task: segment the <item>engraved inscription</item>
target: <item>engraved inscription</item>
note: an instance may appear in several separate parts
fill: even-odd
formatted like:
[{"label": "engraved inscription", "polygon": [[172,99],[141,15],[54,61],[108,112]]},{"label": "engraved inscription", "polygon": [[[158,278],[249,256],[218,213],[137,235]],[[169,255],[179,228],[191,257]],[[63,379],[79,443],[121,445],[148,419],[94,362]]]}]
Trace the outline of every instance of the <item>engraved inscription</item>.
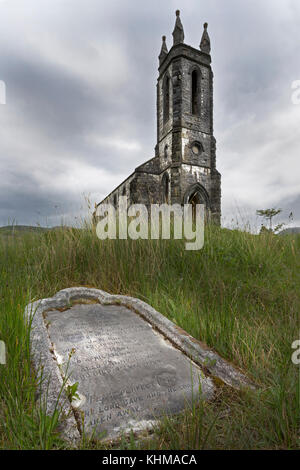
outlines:
[{"label": "engraved inscription", "polygon": [[[64,375],[69,362],[70,383],[78,382],[79,401],[73,405],[83,411],[85,428],[88,431],[96,427],[97,434],[106,431],[108,437],[113,437],[136,426],[140,423],[150,423],[156,418],[166,413],[179,413],[193,397],[199,398],[199,390],[206,394],[212,393],[213,387],[210,381],[204,377],[200,369],[152,328],[150,324],[144,320],[134,312],[122,306],[114,305],[105,306],[98,304],[78,304],[62,312],[54,310],[45,313],[49,336],[54,348],[54,352]],[[73,349],[70,361],[69,354]]]}]

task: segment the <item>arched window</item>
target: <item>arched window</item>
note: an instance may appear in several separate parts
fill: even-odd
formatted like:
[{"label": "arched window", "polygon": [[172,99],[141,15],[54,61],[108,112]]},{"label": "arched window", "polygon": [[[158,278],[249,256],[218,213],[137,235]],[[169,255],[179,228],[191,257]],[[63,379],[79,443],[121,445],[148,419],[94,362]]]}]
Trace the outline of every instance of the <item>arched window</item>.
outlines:
[{"label": "arched window", "polygon": [[165,124],[168,121],[169,117],[170,97],[170,80],[168,76],[165,79],[163,89],[163,120]]},{"label": "arched window", "polygon": [[162,197],[163,203],[169,204],[169,177],[168,173],[166,173],[163,175],[162,182]]},{"label": "arched window", "polygon": [[167,159],[168,157],[168,144],[166,144],[164,148],[164,158]]},{"label": "arched window", "polygon": [[192,107],[192,114],[197,115],[199,115],[199,93],[200,89],[199,84],[199,78],[198,73],[195,69],[192,73],[191,85],[192,91],[191,101]]}]

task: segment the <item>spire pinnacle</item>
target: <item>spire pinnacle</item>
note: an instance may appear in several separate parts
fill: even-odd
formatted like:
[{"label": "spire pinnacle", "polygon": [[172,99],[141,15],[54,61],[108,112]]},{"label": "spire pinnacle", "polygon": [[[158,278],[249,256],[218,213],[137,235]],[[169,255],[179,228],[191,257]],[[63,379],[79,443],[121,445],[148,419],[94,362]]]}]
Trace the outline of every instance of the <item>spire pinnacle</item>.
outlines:
[{"label": "spire pinnacle", "polygon": [[184,32],[182,24],[180,18],[180,10],[176,10],[176,20],[174,29],[172,35],[173,33],[173,45],[183,43],[184,39]]},{"label": "spire pinnacle", "polygon": [[208,23],[204,23],[203,28],[204,26],[204,29],[201,40],[200,45],[200,50],[205,53],[210,54],[211,47],[210,44],[210,39],[207,31]]},{"label": "spire pinnacle", "polygon": [[161,64],[166,56],[167,56],[168,52],[167,46],[166,43],[166,36],[162,36],[162,45],[161,50],[159,56],[159,63]]}]

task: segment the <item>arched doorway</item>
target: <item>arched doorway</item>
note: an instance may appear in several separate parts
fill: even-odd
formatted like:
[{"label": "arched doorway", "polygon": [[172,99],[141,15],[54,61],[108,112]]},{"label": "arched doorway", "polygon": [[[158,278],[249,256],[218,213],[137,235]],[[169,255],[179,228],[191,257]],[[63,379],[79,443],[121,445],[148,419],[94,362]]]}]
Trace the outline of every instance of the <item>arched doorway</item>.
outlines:
[{"label": "arched doorway", "polygon": [[192,206],[193,222],[196,218],[196,204],[203,204],[205,208],[205,221],[207,222],[209,219],[210,209],[210,205],[209,196],[206,190],[200,183],[196,183],[188,188],[184,195],[184,199],[183,204],[191,204]]},{"label": "arched doorway", "polygon": [[196,219],[196,208],[197,204],[199,204],[203,203],[203,202],[199,194],[200,193],[196,191],[195,193],[190,196],[188,203],[192,205],[192,215],[193,223],[195,223]]}]

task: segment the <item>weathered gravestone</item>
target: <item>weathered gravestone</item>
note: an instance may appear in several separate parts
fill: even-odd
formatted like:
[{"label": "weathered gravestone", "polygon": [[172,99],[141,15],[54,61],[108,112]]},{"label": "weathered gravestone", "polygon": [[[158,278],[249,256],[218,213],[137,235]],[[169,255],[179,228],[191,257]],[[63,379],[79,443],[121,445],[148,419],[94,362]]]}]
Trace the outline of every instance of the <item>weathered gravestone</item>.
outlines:
[{"label": "weathered gravestone", "polygon": [[[52,298],[41,300],[29,305],[25,311],[32,322],[31,343],[35,367],[47,379],[42,382],[42,398],[47,399],[47,413],[53,412],[58,399],[66,417],[63,422],[63,434],[69,441],[76,441],[80,436],[83,415],[85,432],[96,431],[96,435],[112,439],[131,430],[138,431],[151,427],[157,418],[167,414],[175,414],[181,411],[194,400],[213,398],[215,387],[213,377],[217,377],[229,385],[236,387],[248,385],[247,379],[237,370],[215,353],[197,341],[148,305],[140,300],[124,296],[115,296],[96,289],[72,288],[60,291]],[[73,383],[78,383],[76,394],[68,400],[67,396]],[[200,366],[205,364],[205,373]]]}]

